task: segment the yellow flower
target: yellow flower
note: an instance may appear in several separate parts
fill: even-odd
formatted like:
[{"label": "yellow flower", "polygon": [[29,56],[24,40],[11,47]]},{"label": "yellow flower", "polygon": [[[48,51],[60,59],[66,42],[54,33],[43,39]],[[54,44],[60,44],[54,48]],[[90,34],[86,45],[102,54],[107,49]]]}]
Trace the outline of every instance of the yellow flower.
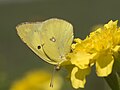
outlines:
[{"label": "yellow flower", "polygon": [[[85,78],[90,72],[91,67],[94,65],[96,66],[96,71],[97,75],[101,77],[105,77],[109,75],[112,71],[112,68],[115,61],[115,58],[119,56],[118,55],[120,50],[120,29],[117,25],[117,23],[118,21],[113,22],[112,20],[106,24],[102,27],[98,28],[97,30],[93,32],[83,40],[79,39],[75,39],[75,41],[76,43],[72,45],[72,52],[66,57],[69,57],[69,64],[73,65],[73,69],[71,71],[71,81],[74,88],[79,88],[79,87],[83,88],[86,81]],[[82,72],[82,76],[81,74]]]},{"label": "yellow flower", "polygon": [[54,84],[53,88],[49,86],[51,78],[51,74],[46,71],[40,70],[36,70],[34,71],[28,72],[23,78],[14,82],[11,87],[10,90],[60,90],[60,89],[62,85],[62,78],[60,76],[56,76],[54,80],[55,80],[54,83]]},{"label": "yellow flower", "polygon": [[119,21],[112,22],[114,21],[110,21],[110,22],[107,23],[109,24],[105,24],[104,27],[102,27],[96,30],[95,32],[91,33],[89,39],[93,40],[92,41],[92,44],[95,51],[95,53],[97,53],[95,58],[96,68],[97,75],[103,77],[108,76],[112,71],[112,69],[114,61],[115,60],[113,56],[114,56],[114,47],[115,49],[117,45],[118,46],[120,42],[120,28],[118,27],[117,26],[117,22]]}]

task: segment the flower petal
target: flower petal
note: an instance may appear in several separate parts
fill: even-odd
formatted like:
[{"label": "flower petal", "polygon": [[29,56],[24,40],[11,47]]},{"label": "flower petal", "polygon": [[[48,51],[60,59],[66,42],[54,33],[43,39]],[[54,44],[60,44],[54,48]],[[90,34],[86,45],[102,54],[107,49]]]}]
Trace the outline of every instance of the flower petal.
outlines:
[{"label": "flower petal", "polygon": [[106,24],[103,26],[108,29],[112,29],[117,28],[117,26],[118,20],[114,21],[110,20],[112,21],[110,21]]},{"label": "flower petal", "polygon": [[71,54],[70,58],[71,56],[71,63],[77,66],[81,69],[84,69],[90,67],[92,65],[93,65],[94,62],[90,60],[94,60],[93,59],[96,54],[90,54],[86,52],[82,51],[78,51],[75,53]]},{"label": "flower petal", "polygon": [[91,68],[83,69],[79,69],[78,67],[74,67],[71,73],[71,78],[72,86],[77,89],[78,88],[84,88],[85,82],[86,84],[86,79],[85,78],[87,74],[88,76],[89,72],[90,74]]},{"label": "flower petal", "polygon": [[103,54],[99,54],[99,56],[97,60],[96,61],[96,71],[97,75],[102,77],[107,76],[112,72],[113,62],[114,64],[114,59],[111,53],[103,53],[105,54],[101,53]]}]

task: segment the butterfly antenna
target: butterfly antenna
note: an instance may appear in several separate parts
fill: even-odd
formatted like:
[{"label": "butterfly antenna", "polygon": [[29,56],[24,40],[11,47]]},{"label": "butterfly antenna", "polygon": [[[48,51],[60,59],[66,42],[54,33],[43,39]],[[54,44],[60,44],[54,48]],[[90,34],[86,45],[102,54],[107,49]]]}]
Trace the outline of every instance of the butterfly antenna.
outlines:
[{"label": "butterfly antenna", "polygon": [[53,87],[54,76],[56,71],[56,66],[54,66],[54,67],[51,80],[50,83],[50,87]]}]

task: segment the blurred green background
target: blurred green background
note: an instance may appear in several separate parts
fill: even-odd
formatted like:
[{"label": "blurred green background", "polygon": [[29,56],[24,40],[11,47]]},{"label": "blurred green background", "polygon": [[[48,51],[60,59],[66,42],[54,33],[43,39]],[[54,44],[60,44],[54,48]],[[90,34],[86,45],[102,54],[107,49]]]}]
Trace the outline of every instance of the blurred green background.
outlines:
[{"label": "blurred green background", "polygon": [[[42,68],[49,70],[52,74],[53,66],[48,64],[44,62],[29,49],[20,39],[16,33],[16,29],[15,28],[18,23],[29,21],[27,22],[36,21],[40,21],[48,19],[53,17],[65,19],[73,24],[74,28],[75,37],[79,37],[79,38],[83,39],[92,31],[90,31],[92,27],[98,24],[102,24],[106,23],[110,20],[119,20],[120,22],[120,0],[0,0],[0,90],[9,90],[10,86],[11,86],[12,82],[21,77],[28,71],[39,68],[44,69]],[[84,90],[111,90],[105,82],[104,79],[97,77],[93,67],[93,73],[91,73],[91,75],[87,77],[87,83]],[[62,89],[60,90],[74,90],[71,85],[67,80],[64,80],[64,85]],[[63,78],[67,75],[66,71],[62,70],[57,73],[62,73]]]}]

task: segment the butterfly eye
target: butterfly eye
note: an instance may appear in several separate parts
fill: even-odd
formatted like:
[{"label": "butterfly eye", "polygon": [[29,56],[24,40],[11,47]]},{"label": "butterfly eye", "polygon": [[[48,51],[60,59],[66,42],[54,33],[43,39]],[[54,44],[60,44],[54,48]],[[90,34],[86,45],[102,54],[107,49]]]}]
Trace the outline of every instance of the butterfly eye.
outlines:
[{"label": "butterfly eye", "polygon": [[56,41],[55,37],[53,37],[49,39],[51,40],[49,41],[55,42]]},{"label": "butterfly eye", "polygon": [[42,47],[40,46],[36,47],[39,49]]}]

